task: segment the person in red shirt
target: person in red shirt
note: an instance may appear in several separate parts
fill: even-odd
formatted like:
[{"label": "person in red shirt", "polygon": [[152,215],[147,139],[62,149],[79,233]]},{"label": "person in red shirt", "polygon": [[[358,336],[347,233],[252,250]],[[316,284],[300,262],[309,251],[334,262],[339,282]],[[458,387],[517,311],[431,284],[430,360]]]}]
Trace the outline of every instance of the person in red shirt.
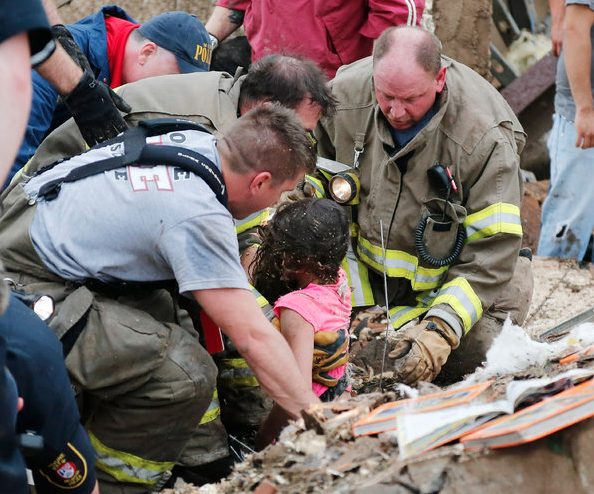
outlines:
[{"label": "person in red shirt", "polygon": [[211,16],[206,25],[206,29],[213,37],[215,47],[243,24],[247,39],[252,49],[252,62],[272,53],[297,54],[310,58],[318,64],[331,80],[339,67],[371,55],[374,40],[388,27],[398,25],[419,25],[426,0],[351,0],[347,1],[333,0],[295,0],[291,1],[271,0],[218,0]]}]

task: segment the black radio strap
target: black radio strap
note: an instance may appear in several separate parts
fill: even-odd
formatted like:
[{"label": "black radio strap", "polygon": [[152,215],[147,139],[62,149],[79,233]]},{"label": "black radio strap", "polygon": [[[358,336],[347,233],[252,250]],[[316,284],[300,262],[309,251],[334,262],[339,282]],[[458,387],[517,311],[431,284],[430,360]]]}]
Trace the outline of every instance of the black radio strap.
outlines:
[{"label": "black radio strap", "polygon": [[39,190],[38,197],[50,201],[57,197],[63,183],[73,182],[84,178],[132,164],[143,165],[165,165],[176,166],[199,176],[214,192],[219,202],[228,208],[228,201],[227,192],[222,174],[212,161],[202,154],[180,146],[158,145],[146,144],[146,136],[163,134],[169,132],[185,130],[196,130],[207,131],[201,126],[192,122],[180,120],[159,119],[157,120],[140,122],[139,126],[125,131],[118,141],[124,143],[124,154],[83,165],[72,170],[64,177],[53,180],[43,185]]}]

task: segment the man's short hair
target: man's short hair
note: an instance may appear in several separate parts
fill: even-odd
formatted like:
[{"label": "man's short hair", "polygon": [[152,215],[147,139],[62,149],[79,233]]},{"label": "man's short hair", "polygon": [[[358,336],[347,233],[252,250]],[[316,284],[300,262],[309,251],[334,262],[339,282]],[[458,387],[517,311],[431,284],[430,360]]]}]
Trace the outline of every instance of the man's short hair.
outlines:
[{"label": "man's short hair", "polygon": [[337,102],[327,84],[327,77],[320,67],[311,60],[296,56],[273,54],[261,58],[250,66],[248,73],[241,85],[240,100],[240,107],[251,107],[266,102],[276,102],[288,108],[295,109],[305,100],[309,100],[321,107],[323,116],[332,116],[335,111]]},{"label": "man's short hair", "polygon": [[394,34],[398,34],[397,31],[402,29],[418,31],[425,36],[419,36],[418,41],[411,47],[414,51],[415,59],[419,66],[428,73],[434,76],[437,74],[441,66],[441,51],[442,47],[441,42],[433,33],[421,27],[415,26],[393,26],[386,29],[378,38],[374,46],[373,55],[374,62],[378,61],[384,57],[390,50],[395,42],[395,38]]},{"label": "man's short hair", "polygon": [[296,177],[300,174],[311,173],[315,170],[316,158],[316,151],[307,133],[293,111],[278,104],[271,104],[255,108],[249,111],[237,120],[227,134],[219,140],[218,146],[220,153],[224,154],[231,169],[236,173],[244,174],[253,171],[269,171],[272,175],[273,183],[277,184]]}]

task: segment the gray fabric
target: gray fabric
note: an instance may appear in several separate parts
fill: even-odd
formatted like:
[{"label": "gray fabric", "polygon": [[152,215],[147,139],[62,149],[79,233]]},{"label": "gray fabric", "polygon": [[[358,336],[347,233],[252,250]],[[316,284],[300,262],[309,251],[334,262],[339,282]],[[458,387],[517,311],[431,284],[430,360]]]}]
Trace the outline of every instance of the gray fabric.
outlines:
[{"label": "gray fabric", "polygon": [[[556,78],[555,112],[571,122],[575,121],[575,113],[576,109],[566,71],[564,56],[564,48],[558,60]],[[585,5],[594,11],[594,0],[566,0],[565,5]],[[592,92],[594,96],[594,50],[592,50],[591,69],[591,78]],[[594,26],[590,30],[590,36],[594,46]]]},{"label": "gray fabric", "polygon": [[[116,279],[132,281],[152,281],[176,278],[181,291],[220,288],[249,288],[244,272],[239,262],[238,246],[231,214],[218,202],[210,188],[194,174],[170,166],[144,167],[131,166],[89,177],[77,182],[64,184],[58,197],[52,201],[39,200],[30,231],[31,238],[38,254],[49,269],[63,278],[74,280],[97,278],[107,282]],[[36,198],[38,190],[45,183],[64,174],[84,161],[103,159],[121,153],[123,144],[95,149],[59,164],[51,170],[31,179],[24,187],[29,197]],[[185,146],[206,155],[220,168],[215,140],[211,135],[194,131],[186,132]],[[179,145],[164,135],[162,144]]]}]

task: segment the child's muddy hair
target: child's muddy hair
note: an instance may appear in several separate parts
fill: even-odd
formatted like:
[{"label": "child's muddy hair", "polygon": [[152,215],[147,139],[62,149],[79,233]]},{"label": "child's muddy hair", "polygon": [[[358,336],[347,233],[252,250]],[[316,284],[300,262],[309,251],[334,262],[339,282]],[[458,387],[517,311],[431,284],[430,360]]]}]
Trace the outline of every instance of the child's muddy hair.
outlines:
[{"label": "child's muddy hair", "polygon": [[283,204],[278,208],[271,222],[262,229],[262,241],[256,256],[253,273],[254,285],[270,303],[274,303],[279,297],[296,289],[297,285],[292,274],[298,271],[305,271],[317,277],[319,284],[332,284],[337,282],[339,266],[346,254],[349,240],[349,222],[346,214],[338,204],[328,199],[311,198]]}]

